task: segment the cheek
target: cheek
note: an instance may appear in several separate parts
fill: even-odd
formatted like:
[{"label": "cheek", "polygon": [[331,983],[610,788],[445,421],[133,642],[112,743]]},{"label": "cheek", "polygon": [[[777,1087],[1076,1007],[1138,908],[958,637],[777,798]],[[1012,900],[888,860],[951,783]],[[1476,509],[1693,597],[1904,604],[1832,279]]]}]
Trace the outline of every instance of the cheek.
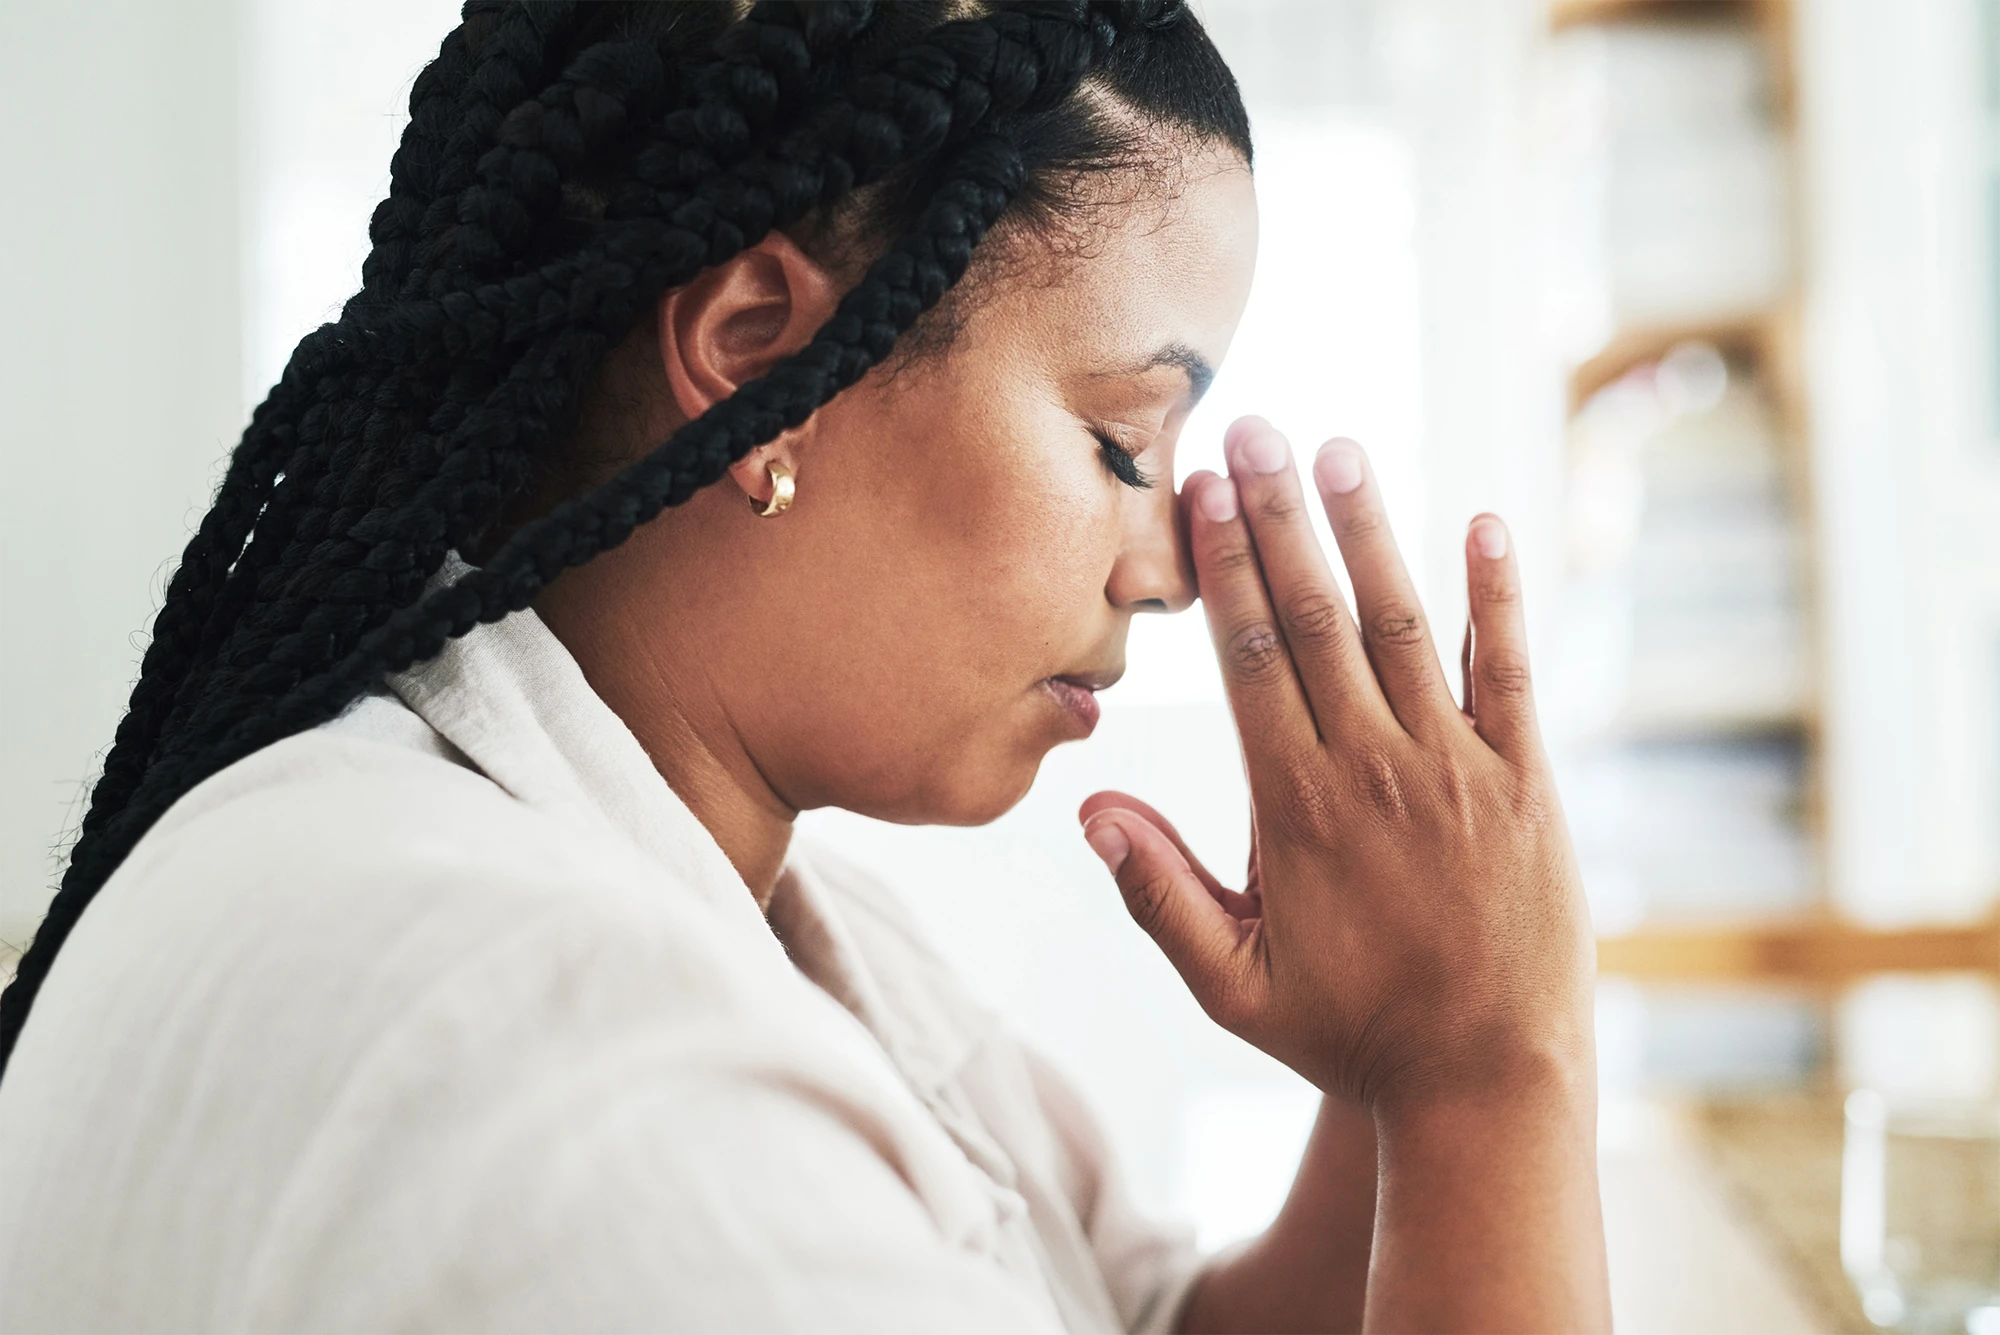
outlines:
[{"label": "cheek", "polygon": [[[818,493],[802,502],[796,517],[819,513],[811,532],[801,526],[797,576],[804,686],[794,701],[795,736],[814,737],[807,767],[826,788],[808,799],[913,819],[988,820],[1020,797],[1042,756],[1060,738],[1037,685],[1040,678],[1097,664],[1113,624],[1104,588],[1116,556],[1118,494],[1092,449],[1033,405],[973,404],[911,394],[870,414],[865,401],[825,421]],[[801,460],[801,494],[805,496],[814,461]],[[943,434],[937,423],[965,424]]]},{"label": "cheek", "polygon": [[977,437],[963,437],[950,452],[951,465],[919,478],[908,520],[908,555],[933,579],[938,611],[950,608],[961,623],[948,637],[962,653],[996,659],[1025,658],[1039,666],[1038,677],[1074,664],[1046,662],[1097,631],[1090,614],[1104,605],[1104,589],[1116,555],[1118,498],[1093,451],[1077,442],[1074,425],[1046,422],[1044,414],[1022,409],[1005,419],[989,415]]}]

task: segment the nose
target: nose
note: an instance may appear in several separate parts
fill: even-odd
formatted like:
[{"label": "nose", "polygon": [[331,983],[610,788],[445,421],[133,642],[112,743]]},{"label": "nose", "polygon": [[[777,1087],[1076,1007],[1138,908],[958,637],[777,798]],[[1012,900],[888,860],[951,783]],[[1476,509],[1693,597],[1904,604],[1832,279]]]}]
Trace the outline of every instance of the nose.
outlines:
[{"label": "nose", "polygon": [[1135,612],[1181,612],[1193,604],[1197,591],[1183,513],[1175,493],[1162,485],[1129,520],[1122,547],[1107,585],[1107,597],[1114,606]]}]

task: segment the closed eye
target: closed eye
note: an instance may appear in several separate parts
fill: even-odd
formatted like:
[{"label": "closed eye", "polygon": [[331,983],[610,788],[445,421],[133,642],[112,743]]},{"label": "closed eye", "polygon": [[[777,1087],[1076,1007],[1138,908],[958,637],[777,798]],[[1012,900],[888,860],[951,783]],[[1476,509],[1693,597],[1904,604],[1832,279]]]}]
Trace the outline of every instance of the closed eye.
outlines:
[{"label": "closed eye", "polygon": [[1155,481],[1139,465],[1133,453],[1120,445],[1106,433],[1093,431],[1106,464],[1113,475],[1126,485],[1139,490],[1150,489]]}]

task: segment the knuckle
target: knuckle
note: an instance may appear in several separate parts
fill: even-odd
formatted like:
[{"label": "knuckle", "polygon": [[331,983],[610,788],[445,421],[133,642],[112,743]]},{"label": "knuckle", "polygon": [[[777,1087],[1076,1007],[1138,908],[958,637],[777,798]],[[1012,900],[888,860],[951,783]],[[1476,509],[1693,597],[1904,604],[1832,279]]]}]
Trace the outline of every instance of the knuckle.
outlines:
[{"label": "knuckle", "polygon": [[1128,910],[1137,925],[1151,937],[1159,938],[1166,929],[1170,915],[1172,887],[1166,876],[1156,871],[1137,875],[1120,885]]},{"label": "knuckle", "polygon": [[1531,688],[1531,676],[1528,662],[1525,655],[1512,651],[1493,651],[1479,657],[1476,664],[1478,684],[1481,690],[1495,695],[1518,696],[1527,694]]},{"label": "knuckle", "polygon": [[1426,638],[1422,616],[1412,607],[1401,603],[1390,605],[1373,616],[1370,622],[1371,639],[1382,645],[1404,647],[1420,644]]},{"label": "knuckle", "polygon": [[1505,608],[1521,602],[1521,594],[1518,585],[1510,578],[1503,574],[1495,574],[1479,581],[1476,592],[1480,602],[1490,607]]},{"label": "knuckle", "polygon": [[1563,825],[1560,804],[1547,784],[1538,780],[1517,784],[1513,794],[1511,813],[1513,821],[1524,831],[1535,836],[1542,836],[1556,831]]},{"label": "knuckle", "polygon": [[1298,599],[1284,609],[1286,634],[1297,644],[1324,645],[1338,638],[1347,614],[1344,606],[1339,599],[1323,594],[1313,594]]},{"label": "knuckle", "polygon": [[1340,526],[1347,538],[1365,543],[1373,542],[1386,532],[1386,523],[1381,513],[1373,509],[1364,508],[1348,516]]},{"label": "knuckle", "polygon": [[1327,784],[1327,771],[1320,747],[1293,742],[1261,746],[1262,760],[1253,779],[1253,803],[1263,815],[1278,821],[1286,836],[1312,838],[1320,814],[1330,810],[1323,791]]},{"label": "knuckle", "polygon": [[1475,833],[1481,822],[1482,812],[1488,811],[1491,805],[1486,788],[1475,773],[1457,760],[1448,760],[1440,767],[1435,783],[1440,804],[1448,822],[1454,829],[1467,834]]},{"label": "knuckle", "polygon": [[1273,488],[1255,502],[1255,512],[1261,519],[1278,524],[1287,524],[1301,517],[1305,511],[1296,498],[1283,488]]},{"label": "knuckle", "polygon": [[1323,776],[1316,771],[1309,774],[1300,772],[1294,781],[1291,798],[1286,804],[1282,819],[1285,833],[1295,840],[1312,848],[1325,848],[1334,842],[1339,826],[1339,814],[1330,794],[1325,789]]},{"label": "knuckle", "polygon": [[1210,552],[1208,566],[1213,573],[1220,575],[1235,575],[1258,568],[1254,550],[1249,544],[1238,541],[1231,541],[1219,545]]},{"label": "knuckle", "polygon": [[1399,767],[1386,750],[1371,747],[1351,757],[1349,776],[1354,796],[1365,809],[1380,817],[1398,822],[1406,821],[1410,814],[1405,786]]},{"label": "knuckle", "polygon": [[1267,621],[1257,621],[1240,628],[1231,635],[1227,643],[1226,658],[1231,669],[1239,678],[1249,681],[1269,680],[1283,670],[1286,660],[1286,650],[1275,626]]}]

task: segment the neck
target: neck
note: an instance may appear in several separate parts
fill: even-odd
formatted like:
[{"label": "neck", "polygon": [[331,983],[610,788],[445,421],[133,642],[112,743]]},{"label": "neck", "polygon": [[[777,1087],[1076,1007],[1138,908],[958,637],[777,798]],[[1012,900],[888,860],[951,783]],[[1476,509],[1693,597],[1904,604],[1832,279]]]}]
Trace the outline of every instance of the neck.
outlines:
[{"label": "neck", "polygon": [[790,841],[797,812],[766,782],[699,668],[662,662],[618,629],[632,623],[601,595],[595,580],[575,578],[591,570],[586,566],[554,582],[535,603],[536,610],[578,662],[588,683],[629,727],[672,789],[716,840],[762,910],[767,911]]}]

